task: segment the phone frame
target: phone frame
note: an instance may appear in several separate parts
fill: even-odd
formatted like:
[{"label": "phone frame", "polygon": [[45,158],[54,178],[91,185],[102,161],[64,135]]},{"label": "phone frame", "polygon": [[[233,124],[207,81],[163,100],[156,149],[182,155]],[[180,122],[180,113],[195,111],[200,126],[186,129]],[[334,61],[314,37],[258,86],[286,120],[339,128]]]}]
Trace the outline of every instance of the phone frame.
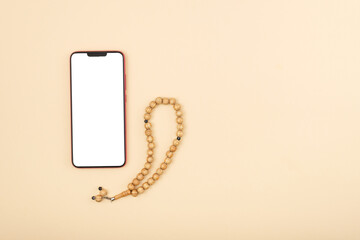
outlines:
[{"label": "phone frame", "polygon": [[[123,53],[121,51],[113,50],[100,50],[98,51],[78,51],[72,52],[69,59],[70,67],[70,113],[71,135],[71,162],[74,167],[79,168],[119,168],[125,166],[125,165],[127,161],[127,141],[126,120],[126,101],[127,103],[126,88],[125,57]],[[74,164],[73,157],[73,129],[72,108],[72,75],[71,60],[73,55],[78,53],[87,53],[85,54],[92,53],[118,53],[122,55],[123,61],[123,95],[124,123],[124,162],[122,165],[118,166],[77,166]]]}]

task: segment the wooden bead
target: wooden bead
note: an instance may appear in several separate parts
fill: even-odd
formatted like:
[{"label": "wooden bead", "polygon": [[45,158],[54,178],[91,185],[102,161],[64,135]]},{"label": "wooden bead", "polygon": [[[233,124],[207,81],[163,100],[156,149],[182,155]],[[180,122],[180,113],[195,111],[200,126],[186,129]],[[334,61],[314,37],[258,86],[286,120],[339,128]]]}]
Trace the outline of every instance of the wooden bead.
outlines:
[{"label": "wooden bead", "polygon": [[95,198],[96,203],[97,202],[101,202],[103,198],[104,197],[100,195],[96,195]]},{"label": "wooden bead", "polygon": [[173,107],[175,111],[176,110],[177,111],[181,109],[181,105],[177,103],[173,105],[175,106]]},{"label": "wooden bead", "polygon": [[163,98],[162,101],[163,104],[165,105],[169,104],[169,99],[167,98]]},{"label": "wooden bead", "polygon": [[150,122],[146,123],[145,122],[145,127],[146,129],[150,129],[152,126]]},{"label": "wooden bead", "polygon": [[137,179],[140,181],[144,179],[144,175],[141,173],[140,173],[137,175]]},{"label": "wooden bead", "polygon": [[148,113],[147,112],[144,116],[145,121],[146,120],[149,120],[151,117],[152,116]]},{"label": "wooden bead", "polygon": [[131,195],[134,197],[136,197],[138,194],[137,190],[135,189],[131,191]]},{"label": "wooden bead", "polygon": [[147,149],[147,153],[150,157],[151,156],[153,155],[153,151],[149,149],[148,151]]},{"label": "wooden bead", "polygon": [[177,148],[175,147],[177,146],[174,145],[170,146],[170,150],[171,152],[175,152]]},{"label": "wooden bead", "polygon": [[164,162],[167,164],[170,164],[172,162],[171,158],[165,158]]},{"label": "wooden bead", "polygon": [[179,130],[178,132],[177,130],[177,135],[178,137],[182,137],[183,135],[183,131]]},{"label": "wooden bead", "polygon": [[151,149],[155,148],[155,144],[153,143],[149,143],[148,146],[149,149]]},{"label": "wooden bead", "polygon": [[152,178],[155,180],[158,180],[159,179],[159,175],[156,173],[154,173]]},{"label": "wooden bead", "polygon": [[136,178],[134,178],[132,184],[133,182],[134,187],[135,186],[139,185],[140,181]]},{"label": "wooden bead", "polygon": [[165,170],[167,168],[167,164],[166,163],[162,163],[160,166],[161,169]]},{"label": "wooden bead", "polygon": [[145,189],[147,189],[151,186],[146,182],[144,183],[143,183],[142,187]]},{"label": "wooden bead", "polygon": [[142,187],[139,187],[137,190],[140,195],[142,193],[146,190]]},{"label": "wooden bead", "polygon": [[149,178],[147,182],[148,182],[149,185],[155,184],[153,183],[155,182],[153,178]]},{"label": "wooden bead", "polygon": [[148,161],[146,164],[145,162],[144,168],[149,169],[151,168],[151,165]]},{"label": "wooden bead", "polygon": [[153,136],[148,136],[147,138],[147,142],[153,142],[154,139]]},{"label": "wooden bead", "polygon": [[151,101],[149,105],[151,108],[157,107],[155,106],[157,105],[155,101]]},{"label": "wooden bead", "polygon": [[104,189],[100,190],[100,193],[98,193],[102,196],[106,196],[107,195],[107,191]]},{"label": "wooden bead", "polygon": [[160,168],[159,167],[156,171],[157,174],[160,175],[163,173],[163,170]]},{"label": "wooden bead", "polygon": [[147,170],[149,169],[143,168],[141,171],[141,172],[145,177],[147,175],[149,171]]},{"label": "wooden bead", "polygon": [[176,111],[176,116],[178,116],[178,117],[182,116],[182,111]]},{"label": "wooden bead", "polygon": [[183,130],[184,127],[183,124],[178,124],[177,127],[178,130]]},{"label": "wooden bead", "polygon": [[131,184],[128,184],[128,189],[131,190],[135,189],[135,187],[133,183],[129,183]]},{"label": "wooden bead", "polygon": [[183,118],[182,117],[178,117],[176,120],[177,123],[179,124],[183,123]]},{"label": "wooden bead", "polygon": [[145,108],[145,112],[147,113],[151,113],[152,109],[149,105],[148,107]]},{"label": "wooden bead", "polygon": [[148,130],[145,130],[145,133],[147,136],[151,136],[152,132],[150,129],[146,129]]},{"label": "wooden bead", "polygon": [[176,99],[174,98],[170,98],[169,102],[172,106],[173,105],[176,103]]},{"label": "wooden bead", "polygon": [[179,145],[180,141],[176,139],[173,141],[173,143],[176,147],[177,146]]},{"label": "wooden bead", "polygon": [[173,152],[167,151],[166,155],[169,159],[170,158],[173,156]]},{"label": "wooden bead", "polygon": [[148,157],[147,158],[147,162],[152,163],[154,159],[152,158],[154,157],[150,156]]},{"label": "wooden bead", "polygon": [[162,102],[162,98],[161,97],[157,97],[155,100],[156,104],[161,104]]}]

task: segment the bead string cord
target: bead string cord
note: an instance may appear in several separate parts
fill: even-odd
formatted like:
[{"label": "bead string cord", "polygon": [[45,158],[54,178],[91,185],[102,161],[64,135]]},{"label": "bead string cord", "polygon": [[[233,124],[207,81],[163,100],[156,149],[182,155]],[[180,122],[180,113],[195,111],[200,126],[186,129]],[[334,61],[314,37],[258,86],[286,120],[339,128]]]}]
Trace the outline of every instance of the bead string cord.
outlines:
[{"label": "bead string cord", "polygon": [[[158,97],[153,101],[151,101],[145,109],[144,122],[146,139],[148,144],[147,159],[143,169],[136,176],[131,183],[129,183],[126,190],[112,197],[107,197],[107,191],[101,187],[98,188],[100,192],[98,195],[92,197],[96,202],[100,202],[104,199],[113,201],[129,195],[135,197],[144,192],[152,185],[156,182],[167,168],[170,163],[172,162],[172,158],[178,146],[183,135],[183,120],[182,116],[181,105],[173,98],[166,98]],[[175,111],[176,115],[177,128],[176,137],[173,142],[166,154],[165,160],[160,165],[160,166],[153,175],[146,180],[141,186],[137,187],[144,179],[146,175],[148,175],[149,171],[154,160],[153,156],[153,152],[155,147],[154,138],[152,135],[151,125],[150,121],[152,112],[154,108],[160,104],[167,105],[172,105]]]}]

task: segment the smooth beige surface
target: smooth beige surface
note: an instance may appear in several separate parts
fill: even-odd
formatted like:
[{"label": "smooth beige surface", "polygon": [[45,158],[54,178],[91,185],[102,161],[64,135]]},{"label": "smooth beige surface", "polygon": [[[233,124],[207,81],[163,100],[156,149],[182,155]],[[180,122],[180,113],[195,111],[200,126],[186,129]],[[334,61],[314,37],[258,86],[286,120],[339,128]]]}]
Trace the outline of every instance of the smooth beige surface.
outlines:
[{"label": "smooth beige surface", "polygon": [[[0,9],[1,49],[0,66],[0,239],[87,239],[277,239],[360,239],[360,66],[360,1],[101,1],[2,1]],[[78,50],[108,50],[122,50],[125,54],[128,85],[128,164],[122,169],[75,169],[70,161],[69,59],[71,52]],[[139,198],[127,197],[117,201],[96,203],[90,199],[100,184],[114,194],[123,190],[144,164],[146,148],[143,121],[144,107],[157,96],[175,97],[184,105],[185,135],[172,164],[158,182]],[[163,106],[154,113],[153,123],[157,146],[155,166],[159,165],[175,133],[174,111]]]}]

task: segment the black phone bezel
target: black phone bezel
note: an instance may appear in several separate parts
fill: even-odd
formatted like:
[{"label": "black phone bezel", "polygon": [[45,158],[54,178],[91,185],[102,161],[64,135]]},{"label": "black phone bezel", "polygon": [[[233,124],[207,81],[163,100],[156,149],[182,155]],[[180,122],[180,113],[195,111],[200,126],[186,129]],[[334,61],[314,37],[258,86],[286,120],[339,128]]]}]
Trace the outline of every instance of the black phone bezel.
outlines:
[{"label": "black phone bezel", "polygon": [[[127,156],[126,125],[126,84],[125,63],[125,58],[124,54],[120,51],[74,51],[70,56],[70,104],[71,136],[71,161],[73,166],[77,168],[118,168],[122,167],[126,164],[127,160]],[[74,164],[73,151],[73,121],[72,114],[73,116],[72,105],[72,67],[71,60],[72,62],[72,57],[74,54],[78,54],[81,53],[85,53],[90,57],[97,57],[106,56],[107,53],[118,53],[122,55],[123,61],[123,100],[124,122],[124,162],[122,165],[110,166],[77,166]]]}]

